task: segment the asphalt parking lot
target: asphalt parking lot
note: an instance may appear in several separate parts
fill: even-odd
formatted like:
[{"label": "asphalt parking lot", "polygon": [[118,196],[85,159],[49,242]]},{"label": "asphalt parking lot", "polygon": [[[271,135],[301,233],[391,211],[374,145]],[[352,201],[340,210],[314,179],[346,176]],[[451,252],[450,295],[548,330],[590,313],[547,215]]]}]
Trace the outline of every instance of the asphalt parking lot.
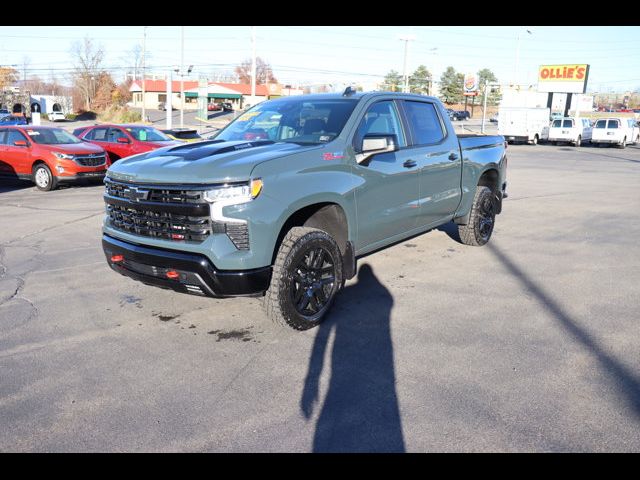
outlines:
[{"label": "asphalt parking lot", "polygon": [[359,260],[359,273],[339,295],[328,320],[316,329],[298,333],[272,325],[264,318],[258,298],[216,300],[184,295],[146,286],[112,272],[107,266],[99,243],[103,210],[101,186],[77,186],[41,193],[28,183],[0,183],[0,451],[447,451],[640,451],[640,444],[640,145],[625,149],[515,144],[507,149],[509,193],[490,243],[482,248],[461,245],[449,225]]}]

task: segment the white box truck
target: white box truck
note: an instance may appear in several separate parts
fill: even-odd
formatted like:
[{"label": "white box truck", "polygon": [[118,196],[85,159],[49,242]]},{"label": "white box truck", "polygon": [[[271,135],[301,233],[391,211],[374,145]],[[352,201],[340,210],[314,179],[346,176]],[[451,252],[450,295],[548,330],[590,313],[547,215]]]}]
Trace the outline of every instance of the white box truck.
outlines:
[{"label": "white box truck", "polygon": [[500,107],[498,117],[498,133],[503,136],[509,143],[516,142],[526,142],[535,145],[543,138],[543,133],[549,125],[550,113],[550,108],[508,107]]}]

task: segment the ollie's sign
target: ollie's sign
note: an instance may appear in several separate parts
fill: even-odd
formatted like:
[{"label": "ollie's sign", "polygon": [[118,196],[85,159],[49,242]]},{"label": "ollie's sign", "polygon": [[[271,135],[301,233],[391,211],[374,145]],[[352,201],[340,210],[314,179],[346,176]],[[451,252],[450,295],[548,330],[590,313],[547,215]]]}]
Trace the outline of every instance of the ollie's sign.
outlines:
[{"label": "ollie's sign", "polygon": [[538,86],[538,91],[543,92],[574,93],[585,93],[589,70],[589,64],[565,64],[561,65],[542,65],[539,67]]}]

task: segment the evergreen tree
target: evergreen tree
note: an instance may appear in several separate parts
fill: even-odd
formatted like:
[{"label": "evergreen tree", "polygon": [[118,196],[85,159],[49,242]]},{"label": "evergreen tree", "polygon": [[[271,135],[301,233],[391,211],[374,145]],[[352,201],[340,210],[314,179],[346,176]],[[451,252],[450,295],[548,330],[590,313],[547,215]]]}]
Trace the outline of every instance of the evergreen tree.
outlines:
[{"label": "evergreen tree", "polygon": [[395,70],[391,70],[385,77],[382,85],[381,86],[383,90],[388,91],[397,92],[402,91],[403,79],[401,75]]},{"label": "evergreen tree", "polygon": [[[478,70],[479,88],[482,95],[484,94],[485,82],[496,83],[498,80],[494,73],[486,68],[479,71]],[[501,98],[501,94],[497,86],[490,86],[487,101],[487,106],[494,106],[500,103]],[[481,99],[484,101],[484,98]]]},{"label": "evergreen tree", "polygon": [[463,90],[464,74],[461,73],[457,73],[453,67],[449,66],[443,73],[440,78],[440,99],[447,104],[459,103],[463,100]]},{"label": "evergreen tree", "polygon": [[413,73],[409,78],[409,88],[411,93],[416,93],[428,95],[431,93],[432,76],[428,69],[424,65],[420,65]]}]

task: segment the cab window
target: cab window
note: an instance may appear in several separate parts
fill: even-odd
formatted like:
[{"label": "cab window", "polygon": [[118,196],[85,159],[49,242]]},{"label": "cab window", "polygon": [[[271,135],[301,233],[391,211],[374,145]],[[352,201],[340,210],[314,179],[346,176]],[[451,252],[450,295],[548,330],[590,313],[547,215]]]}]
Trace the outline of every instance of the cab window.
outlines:
[{"label": "cab window", "polygon": [[359,125],[355,139],[357,145],[361,145],[363,139],[366,135],[385,134],[392,134],[397,136],[397,146],[403,147],[407,145],[397,110],[393,101],[389,100],[385,100],[376,103],[370,106]]},{"label": "cab window", "polygon": [[408,122],[412,128],[414,136],[413,143],[417,145],[425,145],[438,143],[444,139],[445,133],[437,113],[435,107],[432,103],[413,101],[405,101],[404,104],[406,113],[408,118]]}]

